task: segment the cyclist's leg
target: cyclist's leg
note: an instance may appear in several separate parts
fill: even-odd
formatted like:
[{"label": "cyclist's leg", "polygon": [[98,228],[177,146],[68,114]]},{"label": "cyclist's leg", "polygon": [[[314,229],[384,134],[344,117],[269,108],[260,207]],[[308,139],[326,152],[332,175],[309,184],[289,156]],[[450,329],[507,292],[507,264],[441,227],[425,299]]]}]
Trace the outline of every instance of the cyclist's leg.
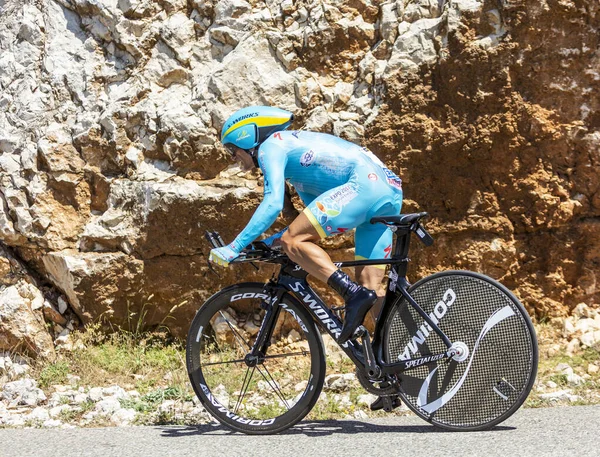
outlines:
[{"label": "cyclist's leg", "polygon": [[[359,195],[359,188],[357,184],[351,181],[329,190],[314,198],[301,214],[290,224],[289,229],[281,238],[282,247],[288,256],[316,278],[326,283],[337,269],[326,252],[314,243],[330,235],[338,234],[354,228],[363,222],[365,215],[372,203],[368,197],[357,199]],[[366,201],[369,206],[354,204],[359,201]]]},{"label": "cyclist's leg", "polygon": [[[387,192],[388,197],[380,199],[369,216],[368,220],[356,228],[355,237],[355,256],[356,260],[365,259],[389,259],[391,255],[393,237],[391,229],[382,224],[373,224],[369,222],[372,216],[395,215],[400,213],[402,201],[402,193],[395,191]],[[370,316],[374,324],[381,308],[385,291],[382,281],[385,275],[386,265],[356,267],[356,279],[362,285],[376,291],[379,300],[370,311]]]},{"label": "cyclist's leg", "polygon": [[[344,325],[337,341],[343,343],[351,337],[354,331],[363,321],[365,316],[377,298],[375,292],[356,283],[345,273],[335,267],[326,253],[313,243],[320,238],[350,230],[364,222],[365,216],[373,205],[374,194],[366,191],[358,199],[360,186],[356,181],[351,181],[335,188],[328,190],[312,201],[298,218],[293,223],[298,222],[297,231],[293,231],[291,227],[282,238],[282,246],[290,258],[298,263],[310,273],[320,279],[325,279],[327,284],[339,293],[346,303]],[[307,230],[307,221],[311,224],[314,231]]]},{"label": "cyclist's leg", "polygon": [[289,258],[304,268],[307,272],[321,281],[327,284],[328,279],[337,269],[326,252],[316,244],[322,237],[304,211],[290,224],[288,230],[281,236],[281,246]]}]

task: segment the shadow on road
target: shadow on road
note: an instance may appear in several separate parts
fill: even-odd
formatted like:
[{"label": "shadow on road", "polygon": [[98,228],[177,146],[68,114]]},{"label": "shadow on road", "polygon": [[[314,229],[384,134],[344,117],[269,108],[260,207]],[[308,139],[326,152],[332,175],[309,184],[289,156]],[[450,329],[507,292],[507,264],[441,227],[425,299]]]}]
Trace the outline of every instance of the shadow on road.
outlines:
[{"label": "shadow on road", "polygon": [[[445,431],[430,425],[389,425],[375,424],[349,420],[337,421],[332,420],[328,421],[305,421],[289,429],[279,433],[279,435],[292,435],[323,436],[335,434],[380,433],[386,433],[390,432],[399,433],[452,433],[454,432]],[[196,435],[234,435],[247,436],[241,433],[232,431],[218,424],[207,424],[209,425],[189,426],[172,426],[159,428],[163,437],[186,437]],[[497,426],[487,432],[515,430],[515,427],[503,426]]]}]

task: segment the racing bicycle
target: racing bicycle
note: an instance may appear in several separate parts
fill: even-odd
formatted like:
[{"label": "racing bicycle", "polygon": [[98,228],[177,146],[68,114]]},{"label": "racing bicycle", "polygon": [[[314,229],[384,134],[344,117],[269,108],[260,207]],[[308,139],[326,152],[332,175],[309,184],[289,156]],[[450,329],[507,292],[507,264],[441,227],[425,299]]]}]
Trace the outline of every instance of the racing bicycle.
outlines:
[{"label": "racing bicycle", "polygon": [[[399,397],[414,413],[435,426],[454,431],[471,431],[488,429],[508,418],[522,405],[532,388],[537,373],[538,355],[536,335],[529,316],[520,302],[507,288],[489,277],[471,271],[445,271],[433,274],[411,285],[406,278],[410,240],[413,234],[427,246],[434,242],[422,223],[427,212],[374,218],[370,222],[388,225],[396,233],[393,254],[387,259],[345,261],[337,263],[340,268],[367,265],[389,265],[389,277],[385,297],[372,334],[363,325],[340,348],[356,366],[356,377],[365,390],[382,398],[385,411],[392,411],[392,400]],[[280,265],[277,273],[266,283],[245,282],[227,287],[213,295],[200,307],[191,324],[187,338],[186,359],[189,378],[198,398],[211,415],[230,429],[249,434],[267,434],[280,432],[294,425],[309,413],[319,398],[325,380],[326,360],[321,331],[329,334],[336,342],[342,327],[341,310],[328,307],[307,281],[307,273],[279,250],[256,241],[233,263],[266,262]],[[213,247],[225,245],[217,232],[207,232],[207,237]]]}]

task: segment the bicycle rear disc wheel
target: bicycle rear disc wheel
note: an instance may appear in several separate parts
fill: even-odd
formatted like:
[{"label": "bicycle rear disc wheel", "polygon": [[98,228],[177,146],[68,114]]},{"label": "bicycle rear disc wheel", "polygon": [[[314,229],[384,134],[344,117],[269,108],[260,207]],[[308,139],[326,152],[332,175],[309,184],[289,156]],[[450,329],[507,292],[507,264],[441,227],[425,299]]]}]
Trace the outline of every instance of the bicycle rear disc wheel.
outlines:
[{"label": "bicycle rear disc wheel", "polygon": [[205,408],[220,422],[231,429],[249,434],[266,434],[279,432],[290,427],[302,419],[312,408],[317,401],[323,385],[325,373],[325,357],[321,336],[313,320],[295,298],[287,294],[272,306],[278,309],[271,333],[270,344],[263,358],[256,363],[246,363],[246,358],[252,348],[266,312],[264,308],[269,298],[264,290],[264,284],[254,283],[244,283],[229,287],[212,296],[198,311],[192,323],[188,334],[186,355],[189,378],[196,393]]},{"label": "bicycle rear disc wheel", "polygon": [[[460,342],[467,351],[462,361],[447,358],[409,369],[400,375],[401,397],[410,409],[427,421],[439,427],[456,431],[483,430],[502,422],[515,412],[525,401],[533,385],[537,371],[538,351],[534,328],[526,311],[516,297],[501,284],[483,275],[465,271],[448,271],[429,276],[410,287],[409,293],[453,343]],[[446,346],[440,338],[406,300],[403,296],[398,295],[386,323],[384,337],[384,359],[389,363],[446,352]]]}]

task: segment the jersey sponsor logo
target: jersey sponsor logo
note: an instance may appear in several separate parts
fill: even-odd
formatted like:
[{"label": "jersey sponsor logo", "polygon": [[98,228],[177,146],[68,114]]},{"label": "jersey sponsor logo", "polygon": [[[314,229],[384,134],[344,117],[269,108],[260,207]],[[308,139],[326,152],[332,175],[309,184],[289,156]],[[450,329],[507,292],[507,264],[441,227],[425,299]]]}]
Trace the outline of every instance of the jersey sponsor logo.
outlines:
[{"label": "jersey sponsor logo", "polygon": [[402,181],[397,175],[387,168],[383,168],[388,183],[394,187],[396,187],[400,189],[402,189]]},{"label": "jersey sponsor logo", "polygon": [[331,233],[336,234],[341,234],[346,232],[350,229],[346,228],[339,227],[333,232]]},{"label": "jersey sponsor logo", "polygon": [[250,136],[247,131],[248,130],[242,129],[238,134],[237,139],[238,141],[246,138],[250,137]]},{"label": "jersey sponsor logo", "polygon": [[355,187],[351,184],[346,184],[338,189],[329,196],[326,197],[321,200],[315,202],[316,209],[321,213],[318,217],[315,213],[315,216],[321,225],[325,224],[329,219],[338,216],[341,212],[342,208],[359,195]]},{"label": "jersey sponsor logo", "polygon": [[392,245],[391,244],[384,249],[384,254],[385,252],[384,258],[389,258],[392,249]]},{"label": "jersey sponsor logo", "polygon": [[277,140],[281,140],[283,139],[281,135],[282,134],[278,132],[274,134],[273,137],[279,139]]},{"label": "jersey sponsor logo", "polygon": [[341,211],[340,210],[333,207],[327,206],[323,202],[319,201],[318,200],[315,204],[320,212],[324,213],[326,216],[331,217],[335,217],[339,215]]},{"label": "jersey sponsor logo", "polygon": [[316,155],[313,150],[309,150],[304,153],[301,157],[300,162],[301,166],[305,167],[309,167],[314,161]]},{"label": "jersey sponsor logo", "polygon": [[374,173],[369,173],[368,175],[368,179],[372,181],[377,181],[378,179],[377,175]]},{"label": "jersey sponsor logo", "polygon": [[319,157],[316,165],[325,172],[333,176],[341,176],[347,174],[350,167],[347,161],[342,158],[330,157]]},{"label": "jersey sponsor logo", "polygon": [[354,186],[350,184],[347,184],[342,187],[331,195],[329,198],[336,203],[341,206],[345,205],[354,199],[358,194],[358,193]]},{"label": "jersey sponsor logo", "polygon": [[339,228],[335,228],[330,225],[328,225],[327,227],[326,225],[326,230],[332,234],[340,234],[344,233],[349,230],[348,228],[344,228],[340,227]]}]

